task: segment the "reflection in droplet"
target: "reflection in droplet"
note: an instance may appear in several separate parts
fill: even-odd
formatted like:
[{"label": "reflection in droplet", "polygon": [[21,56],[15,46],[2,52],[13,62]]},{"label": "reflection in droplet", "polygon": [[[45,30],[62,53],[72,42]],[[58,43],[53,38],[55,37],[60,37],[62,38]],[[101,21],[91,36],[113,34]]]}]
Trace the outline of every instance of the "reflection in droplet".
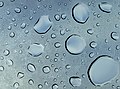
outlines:
[{"label": "reflection in droplet", "polygon": [[86,45],[86,41],[80,36],[76,34],[72,34],[74,35],[69,36],[66,41],[65,44],[65,46],[68,52],[75,55],[78,54],[79,54],[85,49]]},{"label": "reflection in droplet", "polygon": [[111,80],[113,80],[119,73],[119,69],[120,71],[119,67],[119,63],[117,63],[114,59],[109,56],[105,55],[101,56],[100,56],[93,61],[90,66],[88,70],[88,76],[92,84],[97,86],[101,86],[107,83],[111,82]]},{"label": "reflection in droplet", "polygon": [[89,9],[87,5],[83,3],[79,3],[75,5],[72,10],[72,15],[75,21],[79,23],[84,23],[88,20],[89,16]]}]

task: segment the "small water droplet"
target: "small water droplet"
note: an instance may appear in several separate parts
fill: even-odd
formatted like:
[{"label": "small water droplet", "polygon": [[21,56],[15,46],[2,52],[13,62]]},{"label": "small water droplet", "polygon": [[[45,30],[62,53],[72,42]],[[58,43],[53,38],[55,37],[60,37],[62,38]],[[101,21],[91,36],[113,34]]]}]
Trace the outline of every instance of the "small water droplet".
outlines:
[{"label": "small water droplet", "polygon": [[53,84],[52,87],[52,89],[58,89],[59,88],[58,84]]},{"label": "small water droplet", "polygon": [[6,60],[6,64],[9,66],[12,66],[13,65],[13,61],[11,59],[7,59],[9,60]]},{"label": "small water droplet", "polygon": [[36,68],[34,64],[30,63],[27,65],[27,67],[28,71],[33,72],[37,71],[36,70]]},{"label": "small water droplet", "polygon": [[0,7],[3,7],[4,6],[4,2],[2,1],[0,1]]},{"label": "small water droplet", "polygon": [[46,74],[48,74],[51,70],[49,66],[44,66],[42,69],[42,71]]},{"label": "small water droplet", "polygon": [[60,21],[61,18],[59,14],[56,14],[54,17],[56,21]]},{"label": "small water droplet", "polygon": [[92,35],[94,33],[93,29],[88,29],[87,32],[88,34]]},{"label": "small water droplet", "polygon": [[69,83],[74,87],[79,87],[81,84],[81,79],[79,77],[75,76],[69,78]]},{"label": "small water droplet", "polygon": [[14,32],[10,32],[9,35],[11,38],[15,37],[15,33]]},{"label": "small water droplet", "polygon": [[13,10],[17,13],[20,13],[21,12],[21,8],[17,7]]},{"label": "small water droplet", "polygon": [[11,52],[7,49],[6,48],[3,52],[4,56],[8,56],[10,53]]},{"label": "small water droplet", "polygon": [[57,42],[53,45],[57,48],[60,48],[61,46],[60,42]]},{"label": "small water droplet", "polygon": [[26,23],[22,23],[20,27],[23,29],[26,27]]},{"label": "small water droplet", "polygon": [[4,71],[4,67],[2,66],[0,66],[0,71]]},{"label": "small water droplet", "polygon": [[24,77],[24,73],[22,72],[18,72],[17,77],[20,79]]},{"label": "small water droplet", "polygon": [[28,84],[33,85],[34,83],[35,82],[31,79],[29,79]]},{"label": "small water droplet", "polygon": [[119,36],[117,32],[112,32],[111,34],[111,38],[114,40],[118,40],[119,38]]},{"label": "small water droplet", "polygon": [[97,44],[95,41],[92,41],[90,44],[91,49],[92,48],[96,48]]},{"label": "small water droplet", "polygon": [[17,82],[16,81],[13,85],[14,88],[17,89],[19,88],[20,84]]},{"label": "small water droplet", "polygon": [[42,83],[41,85],[40,83],[38,86],[38,89],[42,89],[43,87]]}]

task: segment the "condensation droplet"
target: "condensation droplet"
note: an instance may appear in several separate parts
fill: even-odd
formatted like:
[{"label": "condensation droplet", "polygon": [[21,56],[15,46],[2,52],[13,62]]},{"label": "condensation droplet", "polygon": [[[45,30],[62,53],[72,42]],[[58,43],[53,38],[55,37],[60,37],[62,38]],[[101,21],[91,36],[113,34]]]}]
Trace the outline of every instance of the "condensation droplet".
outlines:
[{"label": "condensation droplet", "polygon": [[20,79],[24,77],[24,73],[22,72],[18,72],[17,77]]},{"label": "condensation droplet", "polygon": [[20,13],[21,11],[22,10],[18,7],[17,7],[13,10],[17,13]]},{"label": "condensation droplet", "polygon": [[27,65],[27,69],[31,72],[35,72],[36,70],[36,68],[34,64],[30,63]]},{"label": "condensation droplet", "polygon": [[7,49],[6,48],[3,52],[4,56],[8,56],[10,53],[11,52]]},{"label": "condensation droplet", "polygon": [[118,40],[119,38],[119,36],[117,32],[112,32],[111,34],[111,38],[114,40]]},{"label": "condensation droplet", "polygon": [[79,77],[75,76],[69,78],[69,83],[74,87],[79,87],[81,84],[81,79]]},{"label": "condensation droplet", "polygon": [[51,70],[49,66],[44,66],[42,69],[42,71],[46,74],[48,74]]}]

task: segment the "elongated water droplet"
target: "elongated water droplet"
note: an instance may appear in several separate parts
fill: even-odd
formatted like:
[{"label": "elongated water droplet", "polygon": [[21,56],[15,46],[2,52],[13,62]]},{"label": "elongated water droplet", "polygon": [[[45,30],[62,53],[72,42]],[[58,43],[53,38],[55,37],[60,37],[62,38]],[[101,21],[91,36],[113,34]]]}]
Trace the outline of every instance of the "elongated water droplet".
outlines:
[{"label": "elongated water droplet", "polygon": [[34,64],[30,63],[27,65],[27,69],[31,72],[35,72],[36,70],[36,68]]}]

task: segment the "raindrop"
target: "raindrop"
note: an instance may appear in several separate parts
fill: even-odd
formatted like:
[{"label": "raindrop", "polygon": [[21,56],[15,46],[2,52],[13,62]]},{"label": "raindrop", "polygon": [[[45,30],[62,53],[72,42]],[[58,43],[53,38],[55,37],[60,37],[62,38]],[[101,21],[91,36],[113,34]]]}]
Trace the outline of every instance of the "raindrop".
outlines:
[{"label": "raindrop", "polygon": [[13,10],[17,13],[20,13],[21,11],[22,10],[18,7],[17,7]]},{"label": "raindrop", "polygon": [[41,85],[40,83],[38,86],[38,89],[42,89],[43,87],[42,83]]},{"label": "raindrop", "polygon": [[60,42],[57,42],[53,45],[57,48],[60,48],[61,46]]},{"label": "raindrop", "polygon": [[75,76],[69,78],[69,83],[74,87],[79,87],[81,84],[81,79],[79,77]]},{"label": "raindrop", "polygon": [[10,53],[11,52],[7,49],[3,51],[4,56],[8,56]]},{"label": "raindrop", "polygon": [[98,5],[100,9],[100,10],[104,12],[109,13],[112,11],[112,5],[111,5],[106,2],[102,2]]},{"label": "raindrop", "polygon": [[60,21],[60,17],[61,18],[59,14],[56,14],[54,17],[56,21]]},{"label": "raindrop", "polygon": [[30,63],[27,65],[27,69],[31,72],[35,72],[36,70],[36,68],[34,64]]},{"label": "raindrop", "polygon": [[49,66],[44,66],[42,69],[42,71],[46,74],[48,74],[51,70]]},{"label": "raindrop", "polygon": [[2,66],[0,66],[0,71],[4,71],[4,67]]},{"label": "raindrop", "polygon": [[26,27],[26,23],[22,23],[20,27],[23,29]]},{"label": "raindrop", "polygon": [[75,5],[72,9],[72,15],[75,21],[79,23],[83,23],[83,24],[88,20],[89,16],[89,9],[87,5],[83,3],[79,3]]},{"label": "raindrop", "polygon": [[[120,71],[119,67],[119,63],[114,60],[114,59],[109,56],[105,55],[104,55],[97,57],[91,64],[89,67],[88,72],[88,76],[92,84],[96,86],[101,86],[107,83],[111,82],[111,80],[113,80],[119,73],[119,69]],[[100,71],[101,70],[103,71]]]},{"label": "raindrop", "polygon": [[10,32],[9,35],[11,38],[15,37],[15,33],[14,32]]},{"label": "raindrop", "polygon": [[29,79],[28,84],[33,85],[34,83],[35,82],[31,79]]},{"label": "raindrop", "polygon": [[13,61],[10,59],[9,58],[6,62],[6,63],[8,66],[12,66],[13,65]]},{"label": "raindrop", "polygon": [[20,84],[17,82],[16,81],[13,85],[14,88],[17,89],[19,88]]},{"label": "raindrop", "polygon": [[22,72],[18,72],[17,77],[20,79],[24,77],[24,73]]},{"label": "raindrop", "polygon": [[40,34],[45,34],[52,26],[52,22],[50,20],[48,15],[43,15],[45,16],[41,16],[41,18],[35,23],[34,28],[35,31]]},{"label": "raindrop", "polygon": [[58,89],[59,88],[58,84],[53,84],[52,87],[52,89]]},{"label": "raindrop", "polygon": [[118,40],[119,38],[119,36],[117,32],[112,32],[111,34],[111,38],[114,40]]},{"label": "raindrop", "polygon": [[88,29],[87,32],[88,34],[92,35],[94,33],[93,29]]},{"label": "raindrop", "polygon": [[44,46],[43,45],[38,43],[33,43],[35,44],[31,44],[28,48],[28,52],[31,56],[36,57],[40,56],[44,51]]},{"label": "raindrop", "polygon": [[69,36],[66,41],[65,44],[66,50],[70,53],[74,55],[81,54],[79,53],[83,52],[84,48],[85,50],[86,45],[86,41],[80,36],[76,34],[72,34],[74,35]]},{"label": "raindrop", "polygon": [[0,1],[0,7],[3,7],[4,6],[4,2],[2,1]]},{"label": "raindrop", "polygon": [[96,48],[97,44],[95,41],[93,41],[89,44],[91,48]]}]

